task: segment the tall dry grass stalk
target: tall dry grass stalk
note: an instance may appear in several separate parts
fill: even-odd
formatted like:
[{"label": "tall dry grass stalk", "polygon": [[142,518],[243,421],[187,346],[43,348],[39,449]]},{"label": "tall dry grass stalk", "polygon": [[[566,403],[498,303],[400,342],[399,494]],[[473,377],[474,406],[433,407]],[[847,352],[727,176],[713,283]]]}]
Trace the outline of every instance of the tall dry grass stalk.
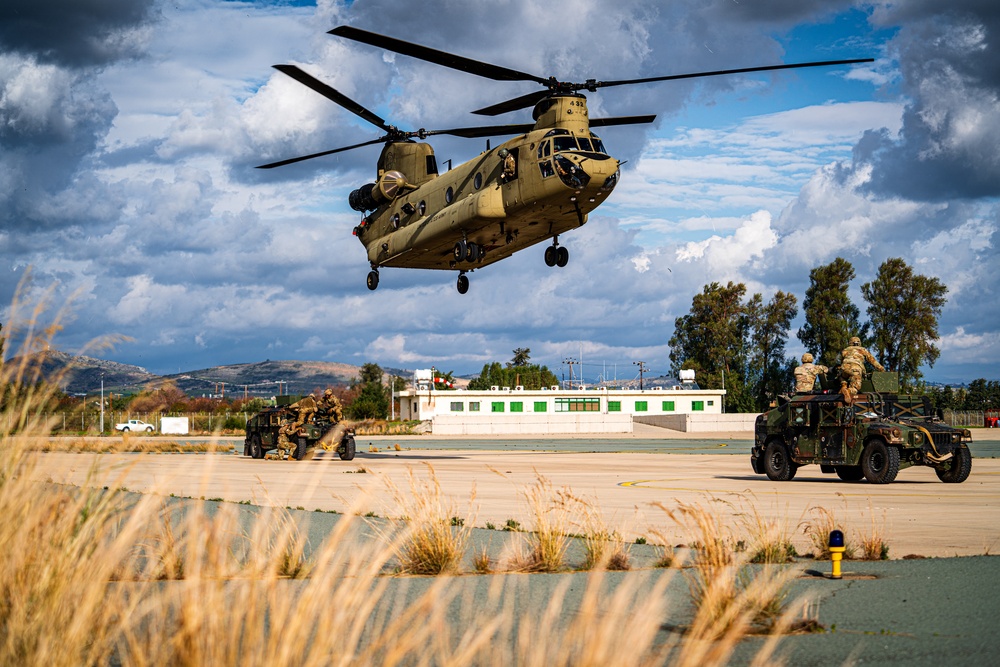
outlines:
[{"label": "tall dry grass stalk", "polygon": [[792,562],[797,555],[797,551],[791,540],[791,530],[785,520],[778,518],[769,518],[763,515],[758,508],[759,503],[757,497],[752,494],[748,496],[740,496],[738,502],[739,511],[737,520],[743,531],[748,562],[752,563],[765,564],[779,564]]},{"label": "tall dry grass stalk", "polygon": [[455,504],[445,499],[433,467],[427,464],[428,477],[422,480],[417,478],[412,469],[407,471],[409,493],[404,493],[388,480],[386,482],[395,505],[394,509],[404,517],[404,527],[401,533],[387,528],[381,531],[395,549],[400,569],[404,573],[422,575],[442,574],[457,571],[464,555],[475,520],[475,487],[470,491],[469,516],[458,518]]},{"label": "tall dry grass stalk", "polygon": [[530,572],[557,572],[565,567],[565,556],[568,546],[568,531],[570,520],[571,507],[573,503],[572,495],[566,489],[556,490],[548,479],[537,473],[535,483],[521,491],[531,517],[531,531],[517,534],[522,537],[511,545],[513,550],[506,560],[504,569],[509,571]]},{"label": "tall dry grass stalk", "polygon": [[865,560],[887,560],[889,556],[889,547],[886,535],[886,513],[883,509],[881,521],[877,522],[871,499],[868,500],[868,513],[870,517],[870,528],[868,532],[861,532],[858,537],[861,548],[861,558]]},{"label": "tall dry grass stalk", "polygon": [[814,555],[817,560],[831,560],[831,555],[829,548],[829,535],[834,530],[841,530],[844,536],[844,550],[843,557],[848,560],[855,559],[857,555],[856,545],[849,537],[845,522],[832,511],[824,507],[812,507],[808,510],[812,517],[803,523],[803,532],[808,538],[814,550]]},{"label": "tall dry grass stalk", "polygon": [[692,549],[689,585],[696,612],[689,634],[693,646],[701,642],[708,646],[699,659],[709,660],[713,643],[721,641],[726,644],[731,634],[741,636],[751,630],[759,632],[770,630],[784,613],[788,584],[797,573],[795,568],[770,566],[750,568],[747,550],[737,551],[735,547],[739,541],[727,525],[722,512],[709,510],[697,503],[679,503],[676,509],[657,504],[667,515],[688,533]]},{"label": "tall dry grass stalk", "polygon": [[573,495],[567,491],[565,497],[574,500],[576,512],[582,517],[581,523],[585,555],[581,568],[586,570],[595,569],[604,569],[619,571],[630,569],[629,549],[619,531],[611,527],[600,508],[597,500]]}]

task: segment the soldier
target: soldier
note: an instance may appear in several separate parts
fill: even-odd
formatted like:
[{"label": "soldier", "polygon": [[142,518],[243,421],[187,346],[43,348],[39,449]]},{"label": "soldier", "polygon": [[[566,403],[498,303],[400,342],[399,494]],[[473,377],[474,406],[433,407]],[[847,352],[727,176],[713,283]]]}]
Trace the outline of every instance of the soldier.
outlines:
[{"label": "soldier", "polygon": [[516,166],[515,159],[506,148],[501,148],[498,154],[502,161],[502,181],[507,182],[513,179],[516,171]]},{"label": "soldier", "polygon": [[317,403],[319,410],[325,412],[331,423],[339,423],[343,418],[342,407],[340,401],[333,393],[332,389],[327,388]]},{"label": "soldier", "polygon": [[842,351],[840,371],[841,379],[841,393],[846,404],[850,405],[860,389],[866,361],[879,371],[885,371],[884,367],[879,363],[867,349],[861,346],[861,341],[859,337],[855,336],[850,338],[848,347]]},{"label": "soldier", "polygon": [[814,358],[811,353],[805,352],[801,358],[802,364],[794,369],[794,373],[796,388],[796,392],[810,392],[814,390],[816,377],[829,371],[828,367],[822,365],[814,364]]}]

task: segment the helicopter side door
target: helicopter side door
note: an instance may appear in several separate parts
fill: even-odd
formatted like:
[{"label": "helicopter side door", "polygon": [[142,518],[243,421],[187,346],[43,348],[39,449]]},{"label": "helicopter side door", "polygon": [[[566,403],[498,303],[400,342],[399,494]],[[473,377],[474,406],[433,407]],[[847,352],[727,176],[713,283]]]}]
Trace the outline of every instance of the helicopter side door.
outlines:
[{"label": "helicopter side door", "polygon": [[513,161],[514,165],[512,173],[508,175],[501,171],[501,186],[504,206],[507,207],[518,204],[522,201],[521,188],[521,180],[520,176],[522,169],[519,147],[513,147],[508,149]]}]

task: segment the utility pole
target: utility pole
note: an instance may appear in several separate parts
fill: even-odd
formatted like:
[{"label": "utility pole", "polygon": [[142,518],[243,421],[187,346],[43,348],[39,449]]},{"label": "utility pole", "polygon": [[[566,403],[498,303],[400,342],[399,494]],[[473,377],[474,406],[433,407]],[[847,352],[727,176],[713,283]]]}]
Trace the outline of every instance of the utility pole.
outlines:
[{"label": "utility pole", "polygon": [[644,373],[648,370],[646,367],[646,362],[642,361],[632,362],[639,367],[640,383],[640,391],[644,390],[643,389],[643,377]]},{"label": "utility pole", "polygon": [[562,362],[568,365],[570,373],[569,385],[569,389],[573,389],[574,374],[573,370],[573,366],[578,363],[575,359],[571,358],[567,358]]},{"label": "utility pole", "polygon": [[104,414],[105,410],[104,403],[104,375],[102,371],[101,378],[101,401],[100,424],[100,432],[103,437],[104,431]]}]

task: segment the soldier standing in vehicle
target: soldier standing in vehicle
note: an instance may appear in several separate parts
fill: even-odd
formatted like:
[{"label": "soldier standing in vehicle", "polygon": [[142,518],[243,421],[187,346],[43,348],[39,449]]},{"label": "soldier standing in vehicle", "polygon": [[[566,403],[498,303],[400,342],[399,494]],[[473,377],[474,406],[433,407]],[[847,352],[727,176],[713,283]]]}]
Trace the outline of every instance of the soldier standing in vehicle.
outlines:
[{"label": "soldier standing in vehicle", "polygon": [[339,400],[334,394],[331,388],[327,388],[317,403],[318,409],[326,414],[330,422],[335,423],[339,423],[343,418],[342,406]]},{"label": "soldier standing in vehicle", "polygon": [[841,393],[844,398],[844,402],[850,405],[860,389],[866,361],[879,371],[884,371],[885,369],[866,348],[862,347],[860,338],[855,336],[850,338],[848,347],[842,351],[840,368],[841,382]]},{"label": "soldier standing in vehicle", "polygon": [[801,358],[801,365],[794,369],[795,385],[796,392],[810,392],[814,390],[817,375],[828,373],[829,368],[823,365],[813,364],[814,358],[811,353],[805,352]]}]

